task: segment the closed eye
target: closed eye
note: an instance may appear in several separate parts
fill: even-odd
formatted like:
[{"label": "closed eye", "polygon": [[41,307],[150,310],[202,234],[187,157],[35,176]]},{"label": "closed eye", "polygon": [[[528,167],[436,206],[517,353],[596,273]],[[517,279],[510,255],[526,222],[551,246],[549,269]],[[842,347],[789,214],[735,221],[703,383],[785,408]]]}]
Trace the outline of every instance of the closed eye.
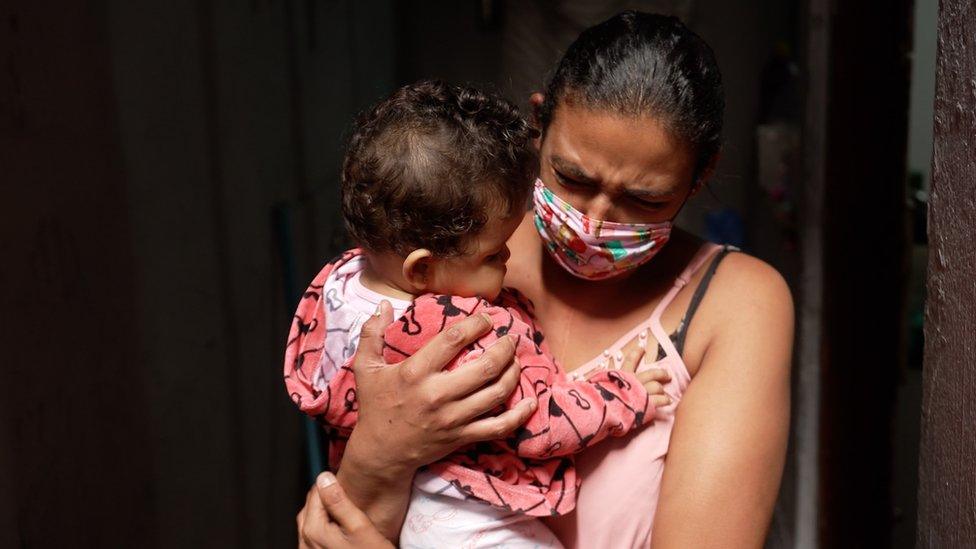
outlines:
[{"label": "closed eye", "polygon": [[639,198],[633,195],[628,195],[629,199],[636,205],[642,208],[658,210],[664,208],[668,206],[669,202],[655,201],[651,201]]}]

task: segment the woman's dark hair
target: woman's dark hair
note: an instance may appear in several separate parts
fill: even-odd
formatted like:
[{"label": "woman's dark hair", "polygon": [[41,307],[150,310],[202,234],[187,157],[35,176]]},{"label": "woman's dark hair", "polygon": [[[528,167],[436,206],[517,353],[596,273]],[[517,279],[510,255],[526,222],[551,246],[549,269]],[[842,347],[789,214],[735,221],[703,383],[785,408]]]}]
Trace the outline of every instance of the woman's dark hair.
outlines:
[{"label": "woman's dark hair", "polygon": [[417,248],[426,248],[436,255],[446,257],[464,254],[468,238],[477,234],[492,216],[509,216],[524,211],[538,168],[538,161],[530,140],[538,134],[520,115],[516,106],[501,98],[470,87],[451,85],[438,81],[421,81],[401,88],[360,117],[347,148],[341,173],[341,206],[346,228],[356,243],[373,252],[391,251],[404,256]]},{"label": "woman's dark hair", "polygon": [[696,159],[696,178],[720,149],[725,104],[720,72],[710,47],[675,17],[631,11],[625,11],[583,32],[569,47],[547,87],[544,101],[538,113],[543,132],[548,128],[560,103],[565,101],[631,116],[653,115],[662,119],[668,129],[695,147]]}]

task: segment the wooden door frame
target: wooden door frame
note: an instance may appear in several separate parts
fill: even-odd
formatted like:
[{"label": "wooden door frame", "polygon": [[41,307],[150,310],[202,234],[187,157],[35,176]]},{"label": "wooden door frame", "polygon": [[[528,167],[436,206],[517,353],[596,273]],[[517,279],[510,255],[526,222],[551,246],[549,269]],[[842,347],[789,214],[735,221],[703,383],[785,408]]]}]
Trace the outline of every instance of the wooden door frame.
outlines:
[{"label": "wooden door frame", "polygon": [[939,17],[932,184],[929,206],[929,244],[928,287],[925,320],[925,344],[919,478],[919,502],[917,547],[925,548],[976,546],[976,370],[976,206],[976,27],[976,9],[970,0],[941,0]]}]

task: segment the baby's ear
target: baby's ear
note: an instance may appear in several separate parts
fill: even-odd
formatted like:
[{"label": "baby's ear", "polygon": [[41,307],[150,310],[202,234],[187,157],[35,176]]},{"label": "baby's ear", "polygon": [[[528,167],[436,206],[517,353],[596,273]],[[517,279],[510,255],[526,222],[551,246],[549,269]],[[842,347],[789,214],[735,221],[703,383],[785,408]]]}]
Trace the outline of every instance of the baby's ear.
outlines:
[{"label": "baby's ear", "polygon": [[425,293],[430,288],[434,259],[433,255],[429,250],[422,248],[413,251],[405,258],[402,267],[402,274],[404,278],[417,293]]}]

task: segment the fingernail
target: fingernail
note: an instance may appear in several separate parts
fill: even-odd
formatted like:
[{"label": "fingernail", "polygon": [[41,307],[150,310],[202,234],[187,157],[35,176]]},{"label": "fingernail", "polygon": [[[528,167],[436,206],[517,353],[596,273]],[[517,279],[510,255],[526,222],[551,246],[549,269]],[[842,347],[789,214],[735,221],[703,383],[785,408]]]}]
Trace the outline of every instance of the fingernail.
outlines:
[{"label": "fingernail", "polygon": [[376,309],[373,314],[374,317],[379,317],[381,314],[382,302],[378,305],[377,305]]},{"label": "fingernail", "polygon": [[492,321],[490,315],[486,313],[480,313],[479,315],[485,322],[487,326],[491,327],[492,325]]},{"label": "fingernail", "polygon": [[522,400],[524,401],[522,402],[527,402],[526,406],[531,410],[535,410],[535,409],[538,405],[537,400],[533,398],[527,398]]},{"label": "fingernail", "polygon": [[669,396],[667,396],[667,401],[669,405],[673,403],[673,399]]},{"label": "fingernail", "polygon": [[336,480],[335,476],[330,472],[327,471],[322,473],[318,476],[316,481],[318,486],[321,488],[325,488],[330,486],[334,484]]}]

